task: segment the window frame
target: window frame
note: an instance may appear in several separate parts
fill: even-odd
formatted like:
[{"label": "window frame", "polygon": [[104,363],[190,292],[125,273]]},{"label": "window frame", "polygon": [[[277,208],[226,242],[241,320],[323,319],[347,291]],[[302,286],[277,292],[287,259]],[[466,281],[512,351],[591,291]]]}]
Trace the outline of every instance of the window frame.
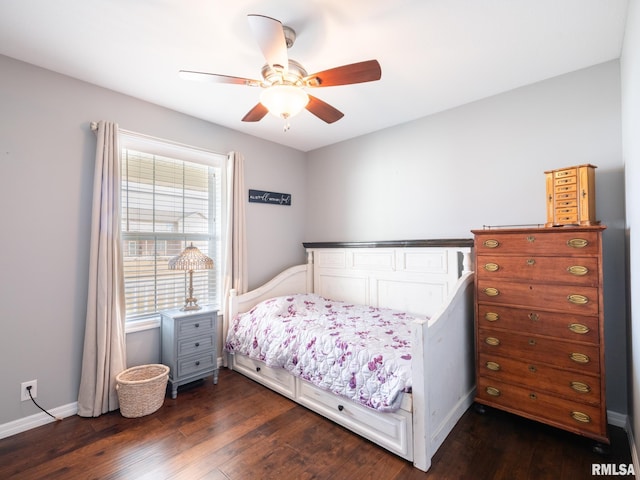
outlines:
[{"label": "window frame", "polygon": [[[213,252],[215,283],[218,293],[217,298],[219,305],[222,301],[223,275],[222,269],[224,254],[223,232],[226,228],[226,207],[227,191],[226,167],[228,155],[218,153],[213,151],[120,129],[119,134],[119,159],[121,167],[124,149],[134,150],[151,155],[155,155],[216,168],[220,174],[215,183],[218,191],[215,196],[218,200],[217,205],[214,198],[216,217],[211,239]],[[160,327],[160,312],[155,312],[144,316],[125,320],[125,332],[129,333]],[[171,236],[173,240],[178,235],[162,232],[154,232],[131,234],[121,231],[120,233],[123,257],[131,247],[130,242],[146,238],[157,240],[167,239]],[[190,234],[190,236],[208,239],[210,234]],[[122,204],[119,212],[122,213]]]}]

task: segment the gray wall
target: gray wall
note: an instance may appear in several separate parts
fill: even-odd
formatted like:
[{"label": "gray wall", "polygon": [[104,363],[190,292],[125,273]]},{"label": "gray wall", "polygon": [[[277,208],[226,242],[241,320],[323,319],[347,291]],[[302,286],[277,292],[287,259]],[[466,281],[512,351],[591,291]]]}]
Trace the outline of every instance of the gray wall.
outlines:
[{"label": "gray wall", "polygon": [[[38,378],[38,397],[47,409],[76,401],[85,311],[89,224],[95,140],[87,122],[102,119],[117,120],[122,128],[221,152],[238,150],[245,154],[247,187],[287,192],[294,196],[291,208],[248,204],[250,287],[255,287],[285,267],[305,260],[301,241],[471,237],[470,230],[486,224],[544,223],[545,219],[544,170],[584,163],[596,164],[598,217],[609,227],[605,233],[605,304],[609,410],[626,413],[626,345],[624,255],[624,175],[621,150],[620,69],[616,61],[529,86],[380,132],[304,154],[0,56],[0,191],[2,231],[0,238],[0,306],[4,334],[0,338],[1,383],[0,396],[0,424],[38,412],[29,404],[19,402],[19,382]],[[127,336],[129,364],[146,363],[158,358],[157,329]],[[27,251],[26,262],[18,254]]]},{"label": "gray wall", "polygon": [[615,61],[551,79],[369,135],[308,153],[308,218],[305,239],[309,241],[414,239],[448,237],[471,238],[470,230],[489,225],[536,224],[546,222],[545,170],[587,163],[596,165],[597,217],[608,227],[604,234],[605,322],[608,409],[621,413],[627,412],[624,247],[624,176],[621,149],[620,65]]},{"label": "gray wall", "polygon": [[[44,408],[60,407],[77,401],[87,293],[90,215],[96,138],[89,128],[89,122],[103,119],[117,121],[121,128],[223,153],[236,149],[245,155],[247,187],[292,193],[292,207],[278,207],[249,204],[247,208],[250,286],[256,286],[284,267],[304,261],[304,250],[301,245],[305,218],[305,156],[301,152],[242,134],[82,82],[0,56],[0,226],[0,320],[3,324],[0,339],[0,425],[39,412],[30,402],[20,402],[20,382],[38,379],[38,400]],[[129,365],[159,360],[158,329],[129,335],[128,342]]]},{"label": "gray wall", "polygon": [[640,312],[640,251],[640,230],[634,230],[640,223],[640,151],[640,83],[640,3],[631,1],[629,5],[625,39],[621,63],[622,93],[623,156],[625,169],[626,187],[627,240],[629,244],[629,263],[628,274],[630,278],[629,287],[629,309],[630,317],[628,321],[629,335],[629,373],[630,413],[636,453],[640,450]]}]

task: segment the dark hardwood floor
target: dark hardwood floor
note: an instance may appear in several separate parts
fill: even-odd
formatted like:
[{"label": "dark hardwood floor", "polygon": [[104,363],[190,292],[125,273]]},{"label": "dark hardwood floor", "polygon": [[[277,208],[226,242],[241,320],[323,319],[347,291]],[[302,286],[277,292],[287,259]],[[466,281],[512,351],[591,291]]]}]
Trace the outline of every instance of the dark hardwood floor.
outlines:
[{"label": "dark hardwood floor", "polygon": [[433,464],[428,474],[417,470],[411,464],[234,372],[222,369],[218,386],[207,380],[181,389],[176,400],[167,398],[162,408],[153,414],[135,419],[125,419],[117,411],[94,419],[72,417],[0,440],[0,479],[228,479],[373,479],[377,480],[446,479],[560,479],[575,480],[608,477],[592,475],[592,464],[631,464],[631,458],[626,434],[622,429],[611,427],[612,444],[609,455],[602,456],[591,452],[592,442],[584,438],[495,410],[489,410],[484,415],[476,413],[473,408],[466,412],[433,459]]}]

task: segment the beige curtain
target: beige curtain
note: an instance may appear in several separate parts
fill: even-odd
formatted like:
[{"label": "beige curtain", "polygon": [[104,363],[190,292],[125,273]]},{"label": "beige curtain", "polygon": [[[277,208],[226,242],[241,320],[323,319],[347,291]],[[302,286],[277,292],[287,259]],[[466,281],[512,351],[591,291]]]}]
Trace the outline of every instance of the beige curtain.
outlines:
[{"label": "beige curtain", "polygon": [[123,267],[120,234],[120,175],[118,137],[118,127],[116,123],[100,121],[97,126],[97,142],[94,178],[87,310],[81,380],[78,399],[78,416],[94,417],[119,408],[115,382],[116,375],[126,368],[126,359],[124,326],[125,316]]},{"label": "beige curtain", "polygon": [[226,325],[231,320],[227,318],[228,309],[228,299],[230,290],[235,289],[239,294],[247,292],[248,286],[245,203],[244,166],[243,155],[233,152],[228,155],[226,170],[227,180],[227,197],[226,201],[227,211],[227,226],[225,234],[225,247],[223,306],[223,313]]}]

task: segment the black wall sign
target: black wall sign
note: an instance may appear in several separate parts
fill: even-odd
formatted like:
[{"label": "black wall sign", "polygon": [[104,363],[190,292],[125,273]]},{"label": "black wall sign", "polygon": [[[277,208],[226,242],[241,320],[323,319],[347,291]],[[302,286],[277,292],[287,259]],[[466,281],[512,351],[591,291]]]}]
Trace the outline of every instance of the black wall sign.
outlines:
[{"label": "black wall sign", "polygon": [[256,203],[262,203],[278,205],[291,205],[291,194],[272,192],[257,190],[249,189],[249,202]]}]

